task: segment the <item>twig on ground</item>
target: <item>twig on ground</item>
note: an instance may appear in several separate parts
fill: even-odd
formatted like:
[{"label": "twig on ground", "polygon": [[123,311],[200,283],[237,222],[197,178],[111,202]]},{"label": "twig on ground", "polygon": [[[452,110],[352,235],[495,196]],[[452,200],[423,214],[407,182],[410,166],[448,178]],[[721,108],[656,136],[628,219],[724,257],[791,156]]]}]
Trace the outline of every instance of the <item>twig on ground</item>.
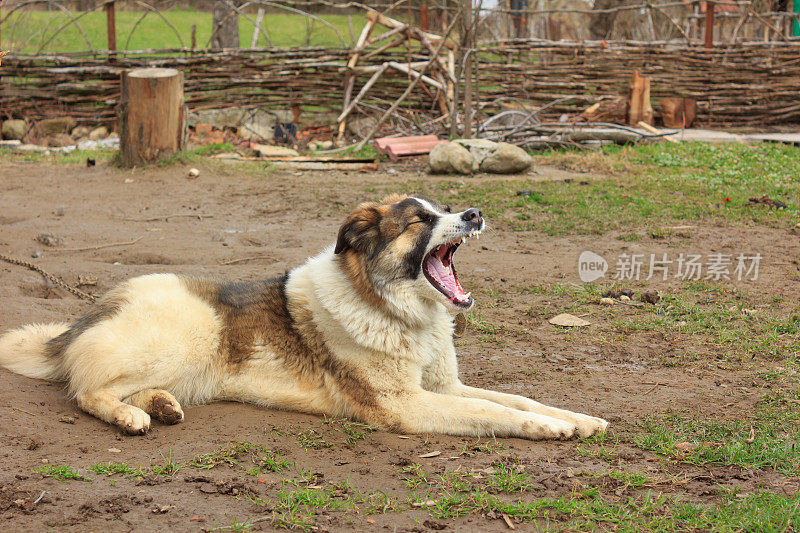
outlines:
[{"label": "twig on ground", "polygon": [[46,491],[43,490],[37,499],[30,504],[33,505],[34,505],[38,503],[44,496],[46,492]]},{"label": "twig on ground", "polygon": [[54,252],[73,252],[84,251],[97,250],[111,247],[122,246],[126,246],[133,245],[139,241],[144,237],[139,237],[131,241],[126,242],[110,243],[101,245],[85,247],[73,248],[61,248],[51,249],[47,251]]},{"label": "twig on ground", "polygon": [[220,262],[220,265],[228,265],[254,260],[264,259],[268,259],[275,260],[275,258],[271,256],[255,256],[251,257],[233,259],[228,261]]},{"label": "twig on ground", "polygon": [[119,220],[138,222],[150,222],[162,220],[167,221],[171,218],[182,218],[180,217],[196,218],[199,220],[206,218],[213,218],[215,215],[211,215],[188,213],[190,214],[177,214],[165,215],[156,217],[148,218],[122,218]]}]

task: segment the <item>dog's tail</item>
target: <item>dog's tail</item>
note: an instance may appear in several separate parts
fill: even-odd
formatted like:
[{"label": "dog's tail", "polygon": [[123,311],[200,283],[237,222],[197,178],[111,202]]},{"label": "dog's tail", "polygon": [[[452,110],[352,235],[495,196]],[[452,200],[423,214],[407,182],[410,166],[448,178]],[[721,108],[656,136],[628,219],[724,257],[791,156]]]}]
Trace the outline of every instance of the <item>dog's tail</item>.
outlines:
[{"label": "dog's tail", "polygon": [[69,325],[64,323],[52,323],[50,324],[31,324],[8,332],[0,336],[0,365],[12,371],[29,377],[42,379],[57,380],[63,379],[59,363],[59,358],[47,356],[47,342],[65,332],[69,329]]}]

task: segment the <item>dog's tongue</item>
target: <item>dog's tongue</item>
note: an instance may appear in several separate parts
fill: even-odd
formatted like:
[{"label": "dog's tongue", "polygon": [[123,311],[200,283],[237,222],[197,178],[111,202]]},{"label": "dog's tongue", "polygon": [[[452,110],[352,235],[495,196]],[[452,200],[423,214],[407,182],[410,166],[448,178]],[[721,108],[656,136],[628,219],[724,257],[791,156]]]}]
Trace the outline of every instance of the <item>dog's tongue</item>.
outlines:
[{"label": "dog's tongue", "polygon": [[444,247],[442,251],[438,251],[430,255],[428,259],[428,271],[438,284],[448,292],[450,297],[461,302],[468,300],[469,296],[462,288],[452,268],[452,264],[445,259],[447,251]]}]

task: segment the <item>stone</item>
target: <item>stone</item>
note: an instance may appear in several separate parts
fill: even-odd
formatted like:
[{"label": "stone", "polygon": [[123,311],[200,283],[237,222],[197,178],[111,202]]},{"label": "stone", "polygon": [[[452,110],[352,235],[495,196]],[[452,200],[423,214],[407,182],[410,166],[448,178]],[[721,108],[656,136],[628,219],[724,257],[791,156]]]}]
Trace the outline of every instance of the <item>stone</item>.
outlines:
[{"label": "stone", "polygon": [[50,151],[46,147],[40,146],[33,144],[21,144],[12,148],[14,151],[25,152],[41,152],[46,153]]},{"label": "stone", "polygon": [[23,120],[13,119],[11,120],[7,120],[2,123],[2,127],[0,131],[3,139],[10,140],[22,140],[27,132],[27,123]]},{"label": "stone", "polygon": [[213,109],[201,110],[189,113],[189,126],[196,126],[200,124],[207,124],[219,129],[228,128],[236,130],[239,137],[249,140],[273,140],[275,125],[279,122],[293,122],[294,116],[290,111],[278,110],[270,110],[239,108],[224,108],[222,109]]},{"label": "stone", "polygon": [[88,135],[89,140],[98,141],[107,137],[109,134],[108,128],[104,126],[100,126],[91,130]]},{"label": "stone", "polygon": [[452,141],[458,144],[469,150],[469,151],[475,160],[477,166],[475,170],[477,171],[483,161],[497,150],[500,145],[496,142],[484,139],[459,139]]},{"label": "stone", "polygon": [[54,135],[60,133],[64,133],[66,134],[72,131],[76,126],[76,121],[73,117],[67,116],[59,117],[41,120],[37,123],[37,127],[40,133],[44,136]]},{"label": "stone", "polygon": [[79,140],[85,138],[90,134],[91,130],[86,126],[78,126],[73,128],[71,132],[71,137],[76,140]]},{"label": "stone", "polygon": [[258,144],[256,143],[252,143],[251,148],[256,151],[259,157],[295,157],[300,155],[297,151],[290,148],[279,146]]},{"label": "stone", "polygon": [[430,169],[432,173],[453,174],[451,173],[468,174],[472,174],[478,169],[475,161],[469,150],[457,143],[453,142],[446,142],[438,145],[430,152],[429,157]]},{"label": "stone", "polygon": [[497,149],[487,157],[480,162],[480,170],[483,172],[501,174],[511,174],[525,172],[530,168],[533,162],[531,157],[523,149],[508,143],[499,143]]},{"label": "stone", "polygon": [[55,147],[60,147],[69,146],[74,144],[74,140],[69,134],[65,133],[58,133],[49,136],[46,138],[45,143],[46,146]]}]

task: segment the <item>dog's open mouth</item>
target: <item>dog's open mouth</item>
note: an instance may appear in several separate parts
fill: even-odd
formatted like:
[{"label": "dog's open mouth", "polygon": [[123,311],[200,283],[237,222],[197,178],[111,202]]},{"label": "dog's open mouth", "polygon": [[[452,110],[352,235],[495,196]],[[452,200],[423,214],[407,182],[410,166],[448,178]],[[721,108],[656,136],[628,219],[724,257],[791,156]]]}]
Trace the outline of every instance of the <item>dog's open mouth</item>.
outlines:
[{"label": "dog's open mouth", "polygon": [[447,297],[456,307],[468,308],[473,304],[473,300],[470,293],[464,291],[458,279],[455,267],[453,263],[453,254],[465,238],[460,238],[453,242],[443,244],[433,249],[426,257],[423,264],[423,273],[432,286]]}]

